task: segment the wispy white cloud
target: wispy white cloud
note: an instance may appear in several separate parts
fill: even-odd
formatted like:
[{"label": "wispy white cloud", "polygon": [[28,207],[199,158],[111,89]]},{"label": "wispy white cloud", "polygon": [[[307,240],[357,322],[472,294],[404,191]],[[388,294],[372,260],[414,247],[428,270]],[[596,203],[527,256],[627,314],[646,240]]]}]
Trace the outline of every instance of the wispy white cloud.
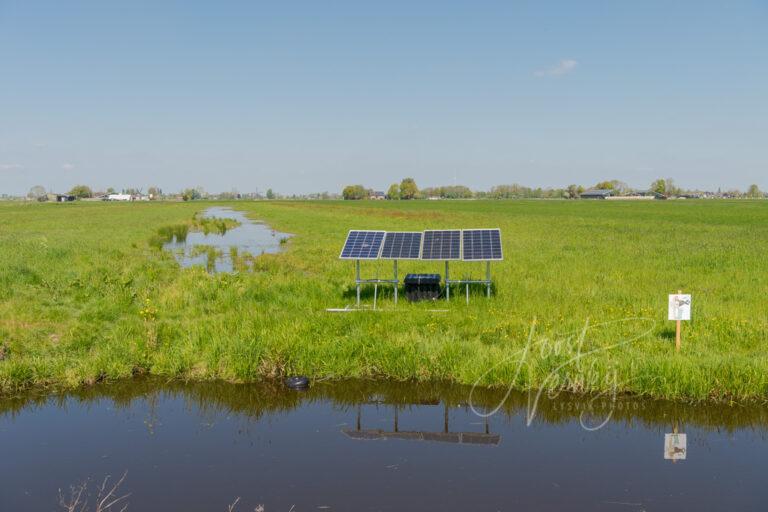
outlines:
[{"label": "wispy white cloud", "polygon": [[553,77],[562,76],[571,73],[577,68],[579,64],[576,60],[570,59],[565,59],[553,66],[535,71],[534,76],[540,77],[555,76]]},{"label": "wispy white cloud", "polygon": [[75,167],[75,165],[71,163],[66,163],[62,164],[62,169],[65,170],[73,170]]},{"label": "wispy white cloud", "polygon": [[6,171],[13,170],[18,170],[23,169],[23,165],[14,163],[3,163],[5,164],[0,164],[0,170]]}]

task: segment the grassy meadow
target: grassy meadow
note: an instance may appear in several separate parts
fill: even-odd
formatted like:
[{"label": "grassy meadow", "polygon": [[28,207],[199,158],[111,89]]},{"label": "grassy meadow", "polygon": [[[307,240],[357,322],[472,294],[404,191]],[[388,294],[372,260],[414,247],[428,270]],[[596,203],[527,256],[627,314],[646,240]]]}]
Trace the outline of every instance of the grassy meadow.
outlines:
[{"label": "grassy meadow", "polygon": [[[181,269],[172,255],[158,248],[158,236],[200,226],[192,216],[217,203],[146,203],[0,204],[0,391],[7,393],[33,385],[74,386],[146,373],[171,378],[244,381],[301,373],[319,379],[358,377],[452,381],[466,384],[593,392],[622,392],[671,399],[764,400],[768,397],[768,268],[768,201],[509,201],[315,202],[261,201],[229,204],[278,230],[294,234],[283,253],[256,257],[253,271],[211,275],[201,268]],[[402,298],[395,308],[389,289],[380,290],[379,310],[334,314],[324,310],[354,304],[354,262],[337,259],[348,229],[410,230],[501,227],[505,260],[493,264],[494,296],[487,300],[483,288],[474,289],[468,306],[462,289],[454,289],[451,302],[409,304]],[[681,289],[693,295],[693,320],[684,323],[682,352],[674,352],[674,323],[667,321],[667,295]],[[400,272],[444,272],[443,263],[401,261]],[[484,276],[484,264],[451,263],[451,277]],[[363,262],[363,277],[390,277],[391,261]],[[372,304],[372,291],[365,290],[364,304]]]}]

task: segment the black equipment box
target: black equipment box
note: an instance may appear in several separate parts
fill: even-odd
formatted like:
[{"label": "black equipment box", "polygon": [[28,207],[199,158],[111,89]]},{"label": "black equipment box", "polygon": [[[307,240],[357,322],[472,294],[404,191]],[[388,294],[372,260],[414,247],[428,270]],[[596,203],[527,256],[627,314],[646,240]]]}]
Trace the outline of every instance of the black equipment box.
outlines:
[{"label": "black equipment box", "polygon": [[424,300],[436,300],[440,297],[441,291],[441,276],[438,274],[407,274],[404,279],[404,288],[407,299],[412,302]]}]

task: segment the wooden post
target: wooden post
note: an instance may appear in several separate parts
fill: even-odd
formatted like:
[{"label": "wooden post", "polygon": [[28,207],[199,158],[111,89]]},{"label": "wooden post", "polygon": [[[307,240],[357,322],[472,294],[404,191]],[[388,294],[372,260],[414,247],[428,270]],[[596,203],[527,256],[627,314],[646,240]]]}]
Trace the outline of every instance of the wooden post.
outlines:
[{"label": "wooden post", "polygon": [[[676,333],[675,344],[676,352],[679,352],[681,347],[681,320],[676,320]],[[678,289],[678,295],[682,293],[682,291]]]}]

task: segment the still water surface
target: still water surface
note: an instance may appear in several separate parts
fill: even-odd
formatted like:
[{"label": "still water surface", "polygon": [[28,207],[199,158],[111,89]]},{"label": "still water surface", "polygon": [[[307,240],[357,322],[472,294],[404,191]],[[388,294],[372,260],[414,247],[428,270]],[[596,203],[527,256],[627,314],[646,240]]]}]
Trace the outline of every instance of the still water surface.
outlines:
[{"label": "still water surface", "polygon": [[[519,510],[764,510],[767,502],[768,412],[764,407],[726,406],[687,406],[673,403],[604,398],[590,399],[567,396],[541,401],[529,426],[527,394],[512,394],[496,414],[484,420],[467,405],[469,387],[359,381],[315,384],[308,392],[291,391],[276,383],[245,385],[218,383],[195,384],[167,383],[144,379],[98,386],[74,393],[55,396],[26,396],[0,401],[0,511],[57,511],[58,491],[84,480],[128,473],[122,490],[130,493],[130,511],[223,511],[239,496],[238,510],[251,511],[261,503],[267,512],[333,510],[367,511],[440,510],[478,511]],[[685,460],[665,460],[664,436],[674,430],[687,436]],[[479,411],[491,410],[504,396],[504,392],[482,390],[473,396]],[[583,426],[597,426],[611,412],[611,418],[603,428],[589,432]]]},{"label": "still water surface", "polygon": [[[213,232],[206,233],[199,231],[189,232],[184,240],[174,239],[162,246],[174,254],[182,267],[201,266],[208,268],[212,273],[225,272],[233,272],[235,268],[232,248],[236,249],[235,254],[246,254],[257,256],[267,253],[277,253],[281,251],[285,240],[293,235],[270,229],[268,225],[251,220],[242,212],[223,207],[212,207],[205,210],[201,216],[211,218],[226,218],[238,221],[240,225],[221,234]],[[215,252],[200,250],[205,247],[213,248]]]}]

